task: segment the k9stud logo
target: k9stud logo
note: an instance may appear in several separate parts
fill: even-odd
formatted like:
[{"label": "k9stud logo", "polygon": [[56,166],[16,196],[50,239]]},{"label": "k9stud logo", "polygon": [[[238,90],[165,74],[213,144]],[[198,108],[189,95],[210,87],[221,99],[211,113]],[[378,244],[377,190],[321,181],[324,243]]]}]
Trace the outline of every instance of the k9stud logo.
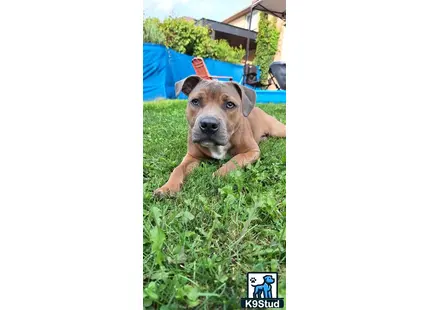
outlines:
[{"label": "k9stud logo", "polygon": [[247,298],[241,298],[241,307],[244,308],[268,309],[273,308],[284,308],[284,301],[282,298],[278,298],[278,274],[275,272],[248,272],[247,275]]}]

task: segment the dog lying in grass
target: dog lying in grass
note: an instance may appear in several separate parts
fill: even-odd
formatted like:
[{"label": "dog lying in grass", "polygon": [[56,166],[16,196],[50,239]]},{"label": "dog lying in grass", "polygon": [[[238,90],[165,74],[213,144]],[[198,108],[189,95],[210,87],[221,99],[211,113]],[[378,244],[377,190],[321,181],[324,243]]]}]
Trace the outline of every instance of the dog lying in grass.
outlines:
[{"label": "dog lying in grass", "polygon": [[222,176],[239,167],[243,167],[256,161],[260,155],[259,142],[266,137],[270,136],[277,137],[286,137],[286,126],[254,105],[256,101],[256,95],[254,91],[235,82],[222,82],[202,79],[198,76],[193,75],[176,83],[175,87],[176,97],[181,91],[189,97],[186,112],[186,117],[189,125],[187,153],[180,164],[173,170],[167,183],[155,190],[154,194],[159,196],[175,194],[179,191],[186,175],[199,165],[200,161],[206,158],[223,159],[227,156],[233,157],[215,172],[214,176]]}]

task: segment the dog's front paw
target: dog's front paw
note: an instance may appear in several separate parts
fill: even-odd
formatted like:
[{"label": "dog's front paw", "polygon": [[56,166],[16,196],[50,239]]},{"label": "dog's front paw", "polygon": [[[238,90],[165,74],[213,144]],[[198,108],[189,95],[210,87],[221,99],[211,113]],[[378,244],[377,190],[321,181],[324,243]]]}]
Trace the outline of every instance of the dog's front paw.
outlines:
[{"label": "dog's front paw", "polygon": [[228,175],[229,170],[224,166],[222,166],[222,167],[218,169],[218,170],[213,173],[213,176],[216,177],[222,177],[226,175],[227,173]]},{"label": "dog's front paw", "polygon": [[155,190],[154,192],[154,196],[162,197],[167,196],[172,196],[178,192],[180,191],[180,184],[166,184],[161,187]]}]

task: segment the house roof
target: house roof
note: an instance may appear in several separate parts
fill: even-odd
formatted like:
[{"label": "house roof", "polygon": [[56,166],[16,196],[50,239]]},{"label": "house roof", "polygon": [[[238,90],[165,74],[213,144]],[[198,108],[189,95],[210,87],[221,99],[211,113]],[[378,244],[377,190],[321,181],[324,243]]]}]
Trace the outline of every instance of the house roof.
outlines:
[{"label": "house roof", "polygon": [[251,6],[249,6],[245,8],[224,20],[223,19],[223,23],[229,23],[246,14],[250,12],[251,8]]},{"label": "house roof", "polygon": [[224,20],[223,23],[229,23],[246,14],[250,12],[252,7],[255,10],[257,10],[269,13],[281,19],[285,20],[285,14],[286,6],[285,1],[273,0],[253,0],[252,4],[244,9],[238,12]]},{"label": "house roof", "polygon": [[183,16],[180,18],[187,20],[187,21],[191,21],[195,22],[196,20],[197,19],[187,16]]},{"label": "house roof", "polygon": [[222,22],[218,22],[210,19],[202,18],[195,23],[198,25],[206,25],[213,29],[213,30],[218,31],[245,38],[248,38],[252,40],[256,40],[257,34],[257,32],[250,30],[245,29]]}]

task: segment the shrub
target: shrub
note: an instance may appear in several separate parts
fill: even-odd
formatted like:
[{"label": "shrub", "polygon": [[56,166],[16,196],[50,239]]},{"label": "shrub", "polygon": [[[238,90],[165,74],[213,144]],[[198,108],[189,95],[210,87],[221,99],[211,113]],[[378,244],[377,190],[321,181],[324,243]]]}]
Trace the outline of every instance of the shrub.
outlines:
[{"label": "shrub", "polygon": [[174,18],[170,17],[161,22],[157,19],[151,18],[144,21],[144,41],[154,43],[163,44],[168,47],[181,53],[206,58],[212,58],[232,63],[240,63],[245,54],[245,50],[240,48],[231,47],[226,40],[213,40],[211,37],[211,30],[205,26],[197,26],[191,21],[181,18]]},{"label": "shrub", "polygon": [[163,32],[166,39],[166,46],[175,50],[179,52],[191,55],[195,55],[195,51],[199,45],[205,45],[205,42],[209,39],[210,41],[210,31],[208,28],[201,26],[197,26],[191,21],[181,18],[173,18],[169,17],[161,24],[161,28]]},{"label": "shrub", "polygon": [[161,26],[161,23],[158,18],[145,18],[143,24],[143,41],[145,42],[159,44],[164,45],[165,43],[165,38],[160,26]]},{"label": "shrub", "polygon": [[280,33],[277,29],[274,21],[269,21],[268,16],[265,12],[264,14],[260,14],[260,18],[258,28],[258,33],[256,41],[257,46],[254,60],[254,64],[259,65],[261,72],[261,81],[267,81],[270,64],[272,63],[278,48],[278,42]]},{"label": "shrub", "polygon": [[240,47],[240,48],[231,47],[227,41],[225,40],[216,40],[214,46],[214,54],[213,58],[215,58],[224,61],[234,63],[239,63],[245,55],[245,50]]}]

